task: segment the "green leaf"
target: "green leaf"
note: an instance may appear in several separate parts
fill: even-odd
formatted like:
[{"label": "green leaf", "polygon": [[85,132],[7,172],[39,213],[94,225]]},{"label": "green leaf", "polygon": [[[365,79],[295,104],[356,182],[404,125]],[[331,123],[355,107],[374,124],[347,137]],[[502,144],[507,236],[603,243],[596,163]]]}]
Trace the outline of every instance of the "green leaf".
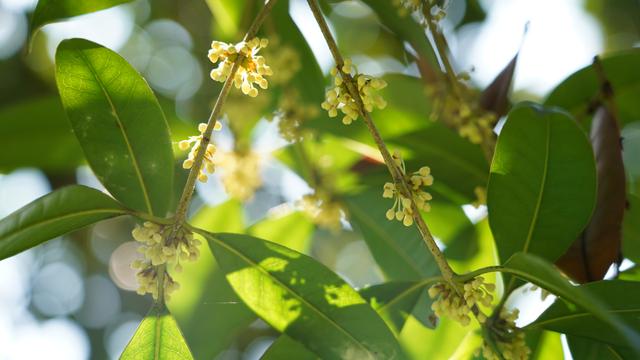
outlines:
[{"label": "green leaf", "polygon": [[[209,244],[205,240],[199,249],[201,255],[197,262],[183,262],[183,272],[173,274],[175,280],[181,284],[181,289],[171,296],[168,307],[178,322],[189,344],[194,357],[198,359],[213,359],[221,352],[229,347],[236,337],[243,329],[257,319],[252,311],[246,307],[231,288],[209,249]],[[190,220],[191,224],[200,228],[213,231],[244,232],[245,228],[242,206],[238,200],[230,200],[214,207],[202,207]]]},{"label": "green leaf", "polygon": [[[533,323],[529,327],[540,327],[550,330],[576,336],[586,337],[596,340],[616,345],[625,345],[624,339],[619,336],[611,325],[599,319],[591,312],[573,306],[562,301],[557,301]],[[616,280],[612,281],[601,281],[589,283],[579,287],[585,291],[595,296],[606,304],[606,313],[618,316],[631,328],[640,329],[640,305],[636,302],[628,300],[640,298],[640,283],[632,281],[625,281]]]},{"label": "green leaf", "polygon": [[47,24],[61,21],[68,18],[94,12],[112,7],[118,5],[133,1],[131,0],[45,0],[39,0],[31,20],[31,37],[41,27]]},{"label": "green leaf", "polygon": [[438,271],[435,263],[416,227],[407,227],[398,221],[391,221],[386,218],[385,211],[393,204],[392,200],[382,198],[382,191],[371,190],[348,198],[345,200],[351,221],[356,229],[361,232],[375,260],[389,280],[419,280],[433,275]]},{"label": "green leaf", "polygon": [[628,208],[624,216],[622,233],[623,237],[622,243],[623,249],[623,255],[636,263],[640,263],[640,197],[633,195],[627,195],[628,204]]},{"label": "green leaf", "polygon": [[0,112],[0,141],[2,148],[0,155],[0,173],[8,172],[21,167],[37,167],[51,173],[60,173],[66,171],[73,171],[83,160],[82,152],[71,130],[59,100],[53,97],[42,97],[25,101],[3,108]]},{"label": "green leaf", "polygon": [[401,349],[392,334],[375,312],[357,292],[331,271],[311,258],[276,244],[249,236],[236,234],[212,234],[201,231],[202,235],[206,237],[220,266],[227,275],[227,279],[241,299],[259,316],[277,330],[298,341],[322,358],[380,358],[389,359],[402,357]]},{"label": "green leaf", "polygon": [[640,336],[636,331],[632,329],[615,314],[608,311],[606,305],[584,288],[572,285],[553,265],[544,259],[537,256],[525,253],[516,253],[501,267],[488,268],[479,272],[494,271],[499,271],[512,274],[522,279],[530,282],[554,294],[563,300],[570,302],[584,310],[591,313],[596,318],[611,326],[614,330],[617,336],[623,336],[627,344],[640,344]]},{"label": "green leaf", "polygon": [[319,360],[318,356],[309,350],[300,343],[285,335],[280,335],[270,346],[260,359],[263,360],[280,360],[284,359],[307,360]]},{"label": "green leaf", "polygon": [[440,123],[436,122],[427,122],[426,128],[389,140],[390,143],[408,147],[413,153],[413,157],[417,160],[407,159],[408,169],[417,169],[428,164],[435,179],[432,187],[435,192],[442,195],[448,200],[461,205],[473,202],[476,198],[475,189],[479,187],[485,187],[488,179],[489,167],[479,146],[470,143]]},{"label": "green leaf", "polygon": [[249,234],[256,237],[274,239],[277,243],[295,251],[303,253],[308,253],[310,242],[314,226],[306,215],[301,212],[293,212],[282,216],[278,216],[268,217],[252,225],[248,230]]},{"label": "green leaf", "polygon": [[373,308],[385,321],[390,328],[396,333],[400,333],[407,319],[413,314],[421,323],[430,328],[435,328],[436,324],[436,319],[431,310],[431,301],[429,297],[425,296],[427,288],[433,284],[441,280],[439,277],[433,277],[417,282],[389,282],[364,288],[358,292],[370,303]]},{"label": "green leaf", "polygon": [[164,307],[160,308],[154,306],[140,324],[133,337],[128,344],[121,355],[120,360],[145,360],[149,359],[160,360],[168,360],[193,359],[189,349],[176,322],[173,317]]},{"label": "green leaf", "polygon": [[144,79],[124,59],[114,52],[90,41],[80,39],[64,40],[59,46],[56,55],[56,78],[63,105],[88,161],[95,174],[114,197],[133,209],[159,216],[166,215],[171,200],[173,176],[173,152],[167,124],[157,100]]},{"label": "green leaf", "polygon": [[501,263],[517,252],[533,253],[553,262],[565,252],[587,223],[594,207],[596,190],[596,176],[594,156],[587,138],[574,121],[566,113],[530,104],[522,104],[511,111],[500,134],[492,164],[488,190],[489,222],[496,241]]},{"label": "green leaf", "polygon": [[101,220],[126,214],[126,210],[113,199],[97,190],[78,185],[59,189],[38,199],[0,220],[0,260],[14,255],[56,237]]},{"label": "green leaf", "polygon": [[574,336],[567,336],[567,342],[573,359],[580,360],[627,360],[638,359],[631,350],[627,348],[604,343],[585,338]]},{"label": "green leaf", "polygon": [[[615,95],[618,116],[622,125],[640,119],[640,109],[637,105],[637,100],[640,96],[640,74],[637,70],[640,65],[640,49],[635,48],[602,57],[601,61],[606,78],[610,81]],[[572,74],[555,88],[545,101],[545,105],[559,106],[567,110],[579,119],[589,114],[589,109],[600,94],[600,83],[593,67],[589,65]]]}]

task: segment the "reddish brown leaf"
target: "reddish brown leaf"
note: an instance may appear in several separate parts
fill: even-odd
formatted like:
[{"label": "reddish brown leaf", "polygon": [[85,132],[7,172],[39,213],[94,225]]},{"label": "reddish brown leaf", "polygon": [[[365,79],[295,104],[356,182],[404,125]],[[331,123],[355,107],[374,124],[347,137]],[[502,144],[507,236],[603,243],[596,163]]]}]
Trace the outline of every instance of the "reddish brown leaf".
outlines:
[{"label": "reddish brown leaf", "polygon": [[496,114],[498,119],[507,113],[509,106],[509,101],[508,97],[513,80],[519,53],[517,53],[507,65],[497,76],[493,81],[482,93],[480,99],[480,107],[484,110],[492,112]]},{"label": "reddish brown leaf", "polygon": [[575,280],[581,283],[599,280],[603,278],[609,267],[620,258],[622,222],[626,205],[625,176],[620,138],[620,131],[616,118],[606,107],[600,105],[594,117],[590,135],[596,159],[597,175],[598,184],[596,206],[590,222],[579,238],[572,245],[566,253],[557,262],[558,267]]}]

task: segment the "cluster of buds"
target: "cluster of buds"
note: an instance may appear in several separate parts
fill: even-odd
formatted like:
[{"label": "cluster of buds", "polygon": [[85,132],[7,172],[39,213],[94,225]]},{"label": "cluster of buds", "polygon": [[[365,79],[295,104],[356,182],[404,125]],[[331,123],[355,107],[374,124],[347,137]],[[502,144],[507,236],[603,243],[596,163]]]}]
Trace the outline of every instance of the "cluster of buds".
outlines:
[{"label": "cluster of buds", "polygon": [[[498,319],[491,324],[488,336],[492,337],[495,348],[490,345],[487,341],[483,341],[482,347],[475,351],[476,357],[481,355],[488,360],[525,360],[529,358],[531,351],[527,345],[525,339],[525,333],[520,329],[516,327],[515,322],[519,314],[519,310],[515,309],[512,311],[502,308]],[[501,355],[496,354],[495,350],[499,351]]]},{"label": "cluster of buds", "polygon": [[268,57],[272,68],[276,70],[271,77],[270,80],[273,84],[279,85],[288,83],[301,68],[301,62],[299,54],[293,47],[285,45],[278,46],[279,40],[272,41],[277,47],[277,51],[269,52]]},{"label": "cluster of buds", "polygon": [[398,14],[402,17],[406,16],[410,13],[416,13],[422,25],[426,27],[426,21],[424,18],[424,10],[429,11],[433,22],[439,22],[447,15],[444,9],[447,5],[445,0],[445,5],[440,6],[437,0],[392,0],[392,4],[398,8]]},{"label": "cluster of buds", "polygon": [[301,129],[302,124],[305,120],[313,118],[318,115],[318,109],[314,106],[305,104],[301,102],[297,93],[292,91],[287,93],[281,98],[279,110],[274,114],[279,120],[278,124],[279,132],[282,138],[290,142],[300,141],[303,137],[303,133]]},{"label": "cluster of buds", "polygon": [[[143,259],[134,260],[131,266],[138,271],[137,276],[139,285],[138,294],[151,293],[156,300],[158,296],[158,266],[172,264],[177,272],[181,271],[180,261],[195,261],[199,256],[199,249],[200,241],[194,238],[191,232],[183,228],[175,230],[172,226],[164,226],[151,222],[146,222],[141,226],[136,226],[132,232],[132,237],[141,244],[137,251],[143,255]],[[166,272],[163,277],[164,281],[164,292],[167,297],[180,286]]]},{"label": "cluster of buds", "polygon": [[270,76],[273,72],[269,66],[265,63],[265,57],[256,54],[268,45],[268,39],[253,38],[247,41],[243,41],[236,44],[229,44],[218,41],[213,41],[208,56],[211,62],[215,64],[219,62],[218,67],[212,70],[210,75],[213,80],[223,82],[229,77],[232,68],[239,56],[241,57],[238,70],[235,75],[233,81],[234,85],[245,94],[255,98],[258,94],[258,89],[253,85],[255,84],[264,89],[268,88],[268,83],[264,76]]},{"label": "cluster of buds", "polygon": [[487,195],[486,188],[481,186],[476,186],[474,189],[474,194],[476,195],[476,199],[472,204],[473,207],[477,209],[478,208],[483,205],[486,205],[487,201]]},{"label": "cluster of buds", "polygon": [[335,233],[337,233],[341,228],[342,209],[339,202],[335,200],[333,196],[324,191],[317,190],[312,194],[308,194],[302,197],[300,204],[304,212],[308,214],[314,223]]},{"label": "cluster of buds", "polygon": [[[474,305],[482,305],[486,307],[490,306],[493,300],[492,292],[495,291],[495,284],[485,283],[483,277],[477,277],[466,283],[460,288],[455,288],[451,285],[447,283],[439,283],[431,287],[428,291],[430,297],[435,300],[431,306],[436,315],[440,317],[445,316],[449,317],[465,326],[469,324],[471,319],[470,314]],[[486,317],[481,311],[475,315],[479,322],[483,323],[486,321]]]},{"label": "cluster of buds", "polygon": [[345,59],[343,66],[340,70],[336,67],[331,70],[335,86],[327,91],[325,100],[320,106],[327,111],[330,117],[336,117],[339,109],[344,115],[342,122],[346,125],[348,125],[358,118],[360,111],[356,100],[350,94],[345,81],[345,76],[352,76],[356,83],[359,96],[367,112],[371,112],[375,108],[382,109],[386,107],[387,103],[376,91],[384,88],[388,84],[383,80],[362,74],[358,74],[356,68],[352,63],[350,59]]},{"label": "cluster of buds", "polygon": [[250,200],[253,196],[255,192],[262,184],[262,179],[260,175],[260,158],[257,153],[249,151],[245,152],[232,151],[221,154],[216,163],[223,169],[222,180],[226,192],[232,197],[244,201]]},{"label": "cluster of buds", "polygon": [[[205,131],[207,127],[207,123],[200,123],[197,128],[201,134],[197,136],[192,136],[185,140],[180,141],[178,144],[179,149],[185,151],[191,147],[190,151],[187,158],[182,165],[184,169],[192,169],[197,154],[200,148]],[[198,181],[205,182],[209,179],[207,174],[211,174],[215,171],[214,160],[214,155],[216,151],[216,146],[210,143],[207,146],[203,160],[203,162],[198,175]],[[214,126],[214,130],[219,131],[222,126],[220,122],[216,122]]]},{"label": "cluster of buds", "polygon": [[[399,153],[395,152],[392,156],[396,166],[401,172],[406,182],[409,186],[410,194],[418,209],[425,211],[430,211],[430,204],[427,202],[432,199],[432,195],[422,189],[423,186],[429,186],[433,184],[433,177],[430,173],[430,168],[426,166],[422,167],[417,171],[407,175],[405,164]],[[413,223],[413,215],[412,200],[404,195],[398,188],[397,184],[389,182],[384,184],[383,198],[394,198],[394,204],[386,213],[386,219],[402,221],[405,226],[411,226]]]}]

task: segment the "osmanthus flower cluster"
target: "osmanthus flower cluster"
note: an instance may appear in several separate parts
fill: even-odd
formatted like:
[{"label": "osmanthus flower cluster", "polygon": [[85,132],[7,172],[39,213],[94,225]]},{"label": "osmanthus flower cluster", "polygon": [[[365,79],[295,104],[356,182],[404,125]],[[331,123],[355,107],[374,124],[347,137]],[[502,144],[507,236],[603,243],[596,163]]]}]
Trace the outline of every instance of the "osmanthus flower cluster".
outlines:
[{"label": "osmanthus flower cluster", "polygon": [[315,117],[318,115],[318,111],[316,107],[302,102],[297,92],[293,91],[288,91],[283,96],[280,102],[279,109],[274,113],[274,117],[278,117],[278,126],[279,132],[282,138],[290,142],[301,141],[305,137],[301,127],[304,121]]},{"label": "osmanthus flower cluster", "polygon": [[[174,232],[173,226],[164,226],[148,221],[141,226],[137,225],[132,232],[133,239],[141,243],[137,251],[143,255],[143,259],[133,260],[132,268],[138,270],[137,277],[139,285],[138,293],[142,295],[149,293],[157,300],[158,296],[158,265],[174,265],[175,271],[181,271],[180,261],[194,261],[198,259],[200,241],[194,238],[191,232],[182,227]],[[164,290],[165,298],[169,297],[171,293],[178,289],[179,284],[172,279],[164,267]]]},{"label": "osmanthus flower cluster", "polygon": [[225,190],[230,196],[239,200],[244,201],[250,200],[253,196],[255,192],[262,184],[262,178],[260,175],[260,158],[259,154],[251,151],[232,151],[221,153],[215,163],[223,169],[222,180]]},{"label": "osmanthus flower cluster", "polygon": [[[426,166],[422,167],[417,171],[407,175],[405,164],[398,152],[395,152],[392,156],[396,166],[401,172],[405,179],[406,183],[410,185],[409,190],[419,210],[430,211],[430,204],[427,202],[432,199],[432,195],[422,189],[423,186],[429,186],[433,184],[433,177],[430,173],[430,168]],[[387,219],[391,220],[396,219],[403,222],[404,226],[411,226],[413,223],[413,210],[411,204],[411,200],[401,193],[398,189],[398,185],[388,181],[384,186],[383,198],[394,198],[394,204],[386,213]]]},{"label": "osmanthus flower cluster", "polygon": [[437,2],[437,0],[392,0],[392,4],[398,8],[398,14],[401,16],[405,16],[411,13],[416,13],[421,21],[422,25],[426,27],[423,11],[425,10],[430,11],[431,15],[433,21],[438,22],[443,19],[446,15],[444,8],[446,8],[446,3],[441,7]]},{"label": "osmanthus flower cluster", "polygon": [[258,89],[253,85],[257,85],[264,90],[268,87],[268,83],[264,76],[270,76],[273,72],[271,68],[267,65],[264,57],[256,54],[268,45],[268,39],[253,38],[247,41],[242,41],[236,44],[230,44],[218,41],[213,41],[207,56],[213,64],[220,62],[217,67],[211,71],[210,75],[213,80],[223,82],[227,79],[231,72],[232,67],[238,56],[242,56],[238,70],[234,76],[233,82],[236,88],[240,89],[245,94],[255,98],[258,94]]},{"label": "osmanthus flower cluster", "polygon": [[[460,323],[465,326],[470,323],[474,305],[490,306],[493,300],[493,296],[491,293],[495,291],[495,285],[490,283],[485,283],[483,277],[477,277],[465,283],[461,288],[454,288],[450,283],[439,283],[432,286],[428,291],[429,296],[435,300],[431,306],[432,310],[440,317],[446,316]],[[487,317],[481,312],[477,313],[476,317],[480,323],[484,323]]]},{"label": "osmanthus flower cluster", "polygon": [[[192,169],[197,154],[200,148],[202,141],[204,132],[206,131],[207,125],[206,123],[199,123],[198,128],[200,135],[196,136],[192,136],[185,140],[180,141],[178,145],[179,149],[185,151],[191,147],[191,149],[186,160],[183,161],[183,169]],[[216,148],[214,144],[209,143],[207,146],[202,165],[197,179],[202,182],[207,182],[208,178],[208,174],[212,174],[215,170],[214,159],[214,155],[216,151]],[[219,122],[216,122],[214,126],[214,130],[219,131],[223,125]]]},{"label": "osmanthus flower cluster", "polygon": [[382,109],[386,107],[387,103],[376,91],[382,89],[388,85],[385,81],[371,76],[358,73],[356,68],[352,63],[350,59],[345,59],[340,72],[337,67],[331,69],[331,73],[334,78],[334,87],[328,90],[325,95],[325,100],[320,106],[327,111],[330,117],[336,117],[340,110],[344,115],[342,122],[346,125],[348,125],[358,118],[360,112],[356,101],[350,94],[343,78],[343,73],[352,76],[356,83],[359,94],[365,108],[368,112],[372,112],[375,108]]},{"label": "osmanthus flower cluster", "polygon": [[[525,333],[514,324],[519,315],[519,310],[517,309],[510,311],[504,308],[502,308],[498,318],[490,325],[488,330],[484,336],[490,336],[495,346],[495,350],[485,339],[481,347],[475,351],[475,356],[480,356],[480,353],[486,360],[525,360],[529,358],[531,351],[527,345],[525,339]],[[499,356],[495,351],[497,349],[501,356]]]},{"label": "osmanthus flower cluster", "polygon": [[303,211],[309,215],[314,223],[335,233],[341,229],[342,208],[339,202],[329,193],[318,188],[314,193],[310,194],[304,195],[300,202]]}]

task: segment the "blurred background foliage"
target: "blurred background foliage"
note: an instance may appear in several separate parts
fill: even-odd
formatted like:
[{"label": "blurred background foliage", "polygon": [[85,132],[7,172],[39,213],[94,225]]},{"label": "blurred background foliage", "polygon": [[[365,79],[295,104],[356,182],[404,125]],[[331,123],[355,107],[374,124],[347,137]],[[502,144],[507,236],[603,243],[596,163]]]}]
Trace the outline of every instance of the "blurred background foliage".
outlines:
[{"label": "blurred background foliage", "polygon": [[[28,52],[29,19],[36,0],[0,0],[0,215],[4,216],[48,191],[73,183],[100,186],[87,166],[62,109],[54,83],[53,56],[57,44],[66,37],[86,37],[118,52],[143,74],[160,99],[176,142],[192,134],[195,124],[205,120],[221,85],[208,79],[211,65],[205,55],[212,39],[238,42],[261,3],[257,0],[135,1],[106,10],[45,26],[33,36]],[[340,232],[317,227],[295,204],[319,179],[331,185],[336,193],[345,194],[364,189],[380,190],[387,177],[366,131],[360,122],[348,127],[320,112],[303,126],[316,134],[314,140],[301,145],[314,166],[310,169],[298,150],[279,137],[277,122],[270,121],[282,98],[295,88],[301,103],[320,106],[332,61],[302,0],[281,1],[260,34],[272,42],[263,55],[279,75],[293,62],[283,54],[288,46],[297,50],[298,70],[280,83],[251,101],[234,92],[227,103],[224,132],[216,140],[223,149],[259,153],[262,182],[251,200],[241,202],[226,195],[219,173],[199,188],[193,208],[195,225],[214,231],[243,232],[275,241],[314,256],[357,288],[406,275],[381,271],[376,263],[384,262],[384,246],[370,252],[358,228],[357,208],[389,206],[380,196],[346,197],[353,224],[343,221]],[[476,199],[475,187],[486,184],[489,165],[480,148],[463,139],[441,124],[427,121],[434,107],[420,77],[433,80],[434,53],[420,26],[399,17],[387,1],[322,1],[343,53],[352,58],[362,72],[382,77],[390,84],[382,93],[390,106],[373,114],[377,124],[392,148],[405,149],[409,168],[416,168],[428,158],[435,177],[433,207],[427,221],[459,272],[495,263],[495,250],[483,209],[469,207]],[[39,358],[39,354],[68,359],[116,359],[148,308],[151,299],[135,295],[135,275],[128,267],[136,248],[129,235],[133,225],[130,219],[114,219],[55,240],[0,263],[0,357],[11,359]],[[634,0],[517,1],[452,0],[442,24],[457,71],[471,71],[471,85],[483,89],[515,55],[522,42],[522,30],[528,21],[531,25],[520,52],[512,100],[541,100],[566,76],[591,62],[591,57],[640,45],[640,3]],[[202,251],[203,257],[180,276],[181,289],[169,305],[197,359],[257,359],[278,335],[239,301],[218,270],[210,251]],[[436,334],[411,318],[400,334],[401,343],[417,358],[441,359],[476,348],[480,337],[444,320]],[[631,194],[640,195],[640,161],[629,154],[640,152],[640,118],[631,113],[624,129],[625,159]],[[561,346],[558,334],[543,333],[540,358]],[[445,151],[465,166],[451,166],[450,160],[437,155]],[[415,58],[427,59],[426,63],[416,64]]]}]

